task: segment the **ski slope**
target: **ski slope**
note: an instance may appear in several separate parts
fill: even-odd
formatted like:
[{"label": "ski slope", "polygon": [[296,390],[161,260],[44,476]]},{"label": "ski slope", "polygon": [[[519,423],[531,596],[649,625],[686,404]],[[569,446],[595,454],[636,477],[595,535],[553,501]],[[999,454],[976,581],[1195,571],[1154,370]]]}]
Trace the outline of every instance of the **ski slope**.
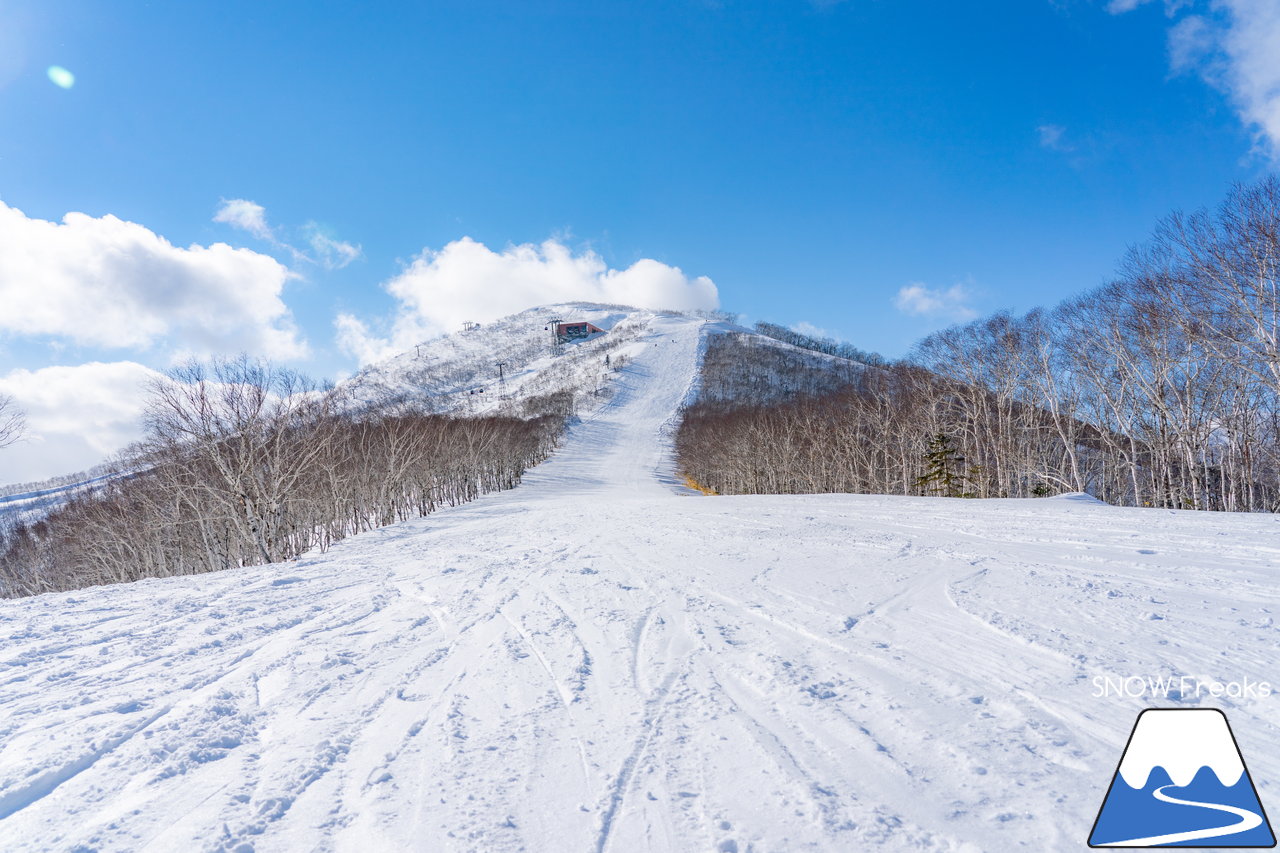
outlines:
[{"label": "ski slope", "polygon": [[[693,385],[705,328],[696,320],[658,316],[646,327],[607,404],[577,426],[560,451],[515,490],[359,537],[291,563],[0,602],[0,849],[7,851],[633,851],[1081,850],[1137,712],[1148,704],[1197,704],[1196,699],[1095,698],[1094,676],[1186,674],[1220,681],[1277,677],[1277,518],[1109,508],[1081,496],[1020,502],[846,496],[700,497],[675,486],[666,435]],[[1276,698],[1237,700],[1198,700],[1226,710],[1263,802],[1279,812],[1280,744]]]}]

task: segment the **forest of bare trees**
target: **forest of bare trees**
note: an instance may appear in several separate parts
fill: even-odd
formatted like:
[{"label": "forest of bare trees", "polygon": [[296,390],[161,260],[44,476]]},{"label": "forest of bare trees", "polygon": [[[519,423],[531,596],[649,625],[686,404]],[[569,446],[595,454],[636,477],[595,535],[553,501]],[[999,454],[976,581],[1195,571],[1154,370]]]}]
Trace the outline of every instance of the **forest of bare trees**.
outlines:
[{"label": "forest of bare trees", "polygon": [[769,338],[743,332],[731,331],[714,335],[709,339],[700,367],[699,399],[705,402],[733,407],[748,401],[758,406],[805,396],[837,391],[846,387],[860,376],[864,366],[843,358],[821,357],[779,345]]},{"label": "forest of bare trees", "polygon": [[901,363],[865,368],[842,389],[805,394],[778,405],[739,404],[710,394],[687,412],[677,440],[681,469],[699,487],[723,493],[838,492],[1024,497],[1083,490],[1114,504],[1212,510],[1276,512],[1280,503],[1280,180],[1273,178],[1235,188],[1217,211],[1171,216],[1160,222],[1149,242],[1130,251],[1115,281],[1056,307],[1015,316],[1005,312],[929,335]]},{"label": "forest of bare trees", "polygon": [[187,366],[152,384],[146,416],[146,439],[121,462],[121,474],[100,491],[75,499],[33,524],[20,526],[0,539],[0,595],[16,596],[152,577],[190,574],[285,560],[353,534],[471,500],[482,493],[514,487],[526,469],[549,456],[572,409],[572,398],[561,395],[527,401],[524,416],[459,418],[408,412],[399,404],[391,414],[368,406],[353,410],[334,390],[319,388],[294,372],[243,357]]}]

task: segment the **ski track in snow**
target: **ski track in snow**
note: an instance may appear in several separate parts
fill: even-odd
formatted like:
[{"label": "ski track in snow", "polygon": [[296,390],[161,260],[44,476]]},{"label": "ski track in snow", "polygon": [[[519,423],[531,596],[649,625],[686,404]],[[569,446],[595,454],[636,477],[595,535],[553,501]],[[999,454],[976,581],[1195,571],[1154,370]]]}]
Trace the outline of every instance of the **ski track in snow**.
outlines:
[{"label": "ski track in snow", "polygon": [[[703,329],[696,321],[658,317],[608,403],[576,427],[556,457],[528,474],[521,488],[348,540],[291,563],[0,602],[0,849],[8,851],[540,851],[1081,850],[1142,699],[1093,698],[1094,675],[1169,674],[1265,679],[1278,656],[1275,517],[1113,509],[1082,500],[976,501],[838,495],[700,498],[676,486],[667,434],[694,377]],[[1280,735],[1272,700],[1223,701],[1265,803],[1280,776]]]}]

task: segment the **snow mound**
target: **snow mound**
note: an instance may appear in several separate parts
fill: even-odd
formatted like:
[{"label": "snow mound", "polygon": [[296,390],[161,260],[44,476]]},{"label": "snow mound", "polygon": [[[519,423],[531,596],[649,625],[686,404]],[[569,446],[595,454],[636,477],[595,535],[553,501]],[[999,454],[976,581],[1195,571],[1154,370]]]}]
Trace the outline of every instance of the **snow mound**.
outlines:
[{"label": "snow mound", "polygon": [[1068,492],[1047,498],[1047,500],[1088,504],[1093,504],[1101,506],[1108,506],[1104,502],[1093,496],[1083,492]]}]

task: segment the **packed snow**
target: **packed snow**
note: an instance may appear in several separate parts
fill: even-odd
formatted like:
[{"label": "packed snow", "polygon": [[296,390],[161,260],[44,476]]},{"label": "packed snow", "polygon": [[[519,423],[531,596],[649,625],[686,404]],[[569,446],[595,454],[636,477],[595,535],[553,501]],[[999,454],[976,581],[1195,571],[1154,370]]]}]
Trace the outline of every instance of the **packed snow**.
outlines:
[{"label": "packed snow", "polygon": [[0,602],[0,848],[9,851],[630,851],[1082,850],[1138,710],[1150,705],[1224,708],[1265,806],[1280,787],[1280,729],[1274,697],[1098,696],[1099,677],[1186,675],[1207,683],[1276,678],[1279,529],[1275,517],[1115,509],[1081,496],[1029,501],[847,496],[705,497],[682,490],[675,478],[668,434],[693,387],[706,329],[700,320],[658,315],[647,320],[606,404],[576,424],[561,450],[515,490],[354,538],[291,563]]}]

